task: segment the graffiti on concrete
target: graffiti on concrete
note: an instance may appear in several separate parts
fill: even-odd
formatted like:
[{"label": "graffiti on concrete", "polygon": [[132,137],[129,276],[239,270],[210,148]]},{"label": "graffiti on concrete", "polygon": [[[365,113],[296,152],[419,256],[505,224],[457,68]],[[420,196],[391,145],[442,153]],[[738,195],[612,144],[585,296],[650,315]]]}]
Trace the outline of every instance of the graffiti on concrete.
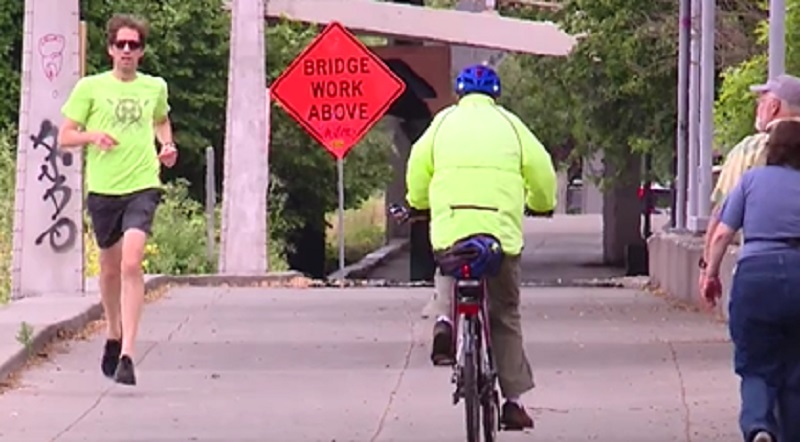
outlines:
[{"label": "graffiti on concrete", "polygon": [[62,213],[72,199],[72,188],[68,185],[65,175],[60,172],[59,163],[66,167],[70,167],[73,162],[73,155],[68,152],[59,153],[57,146],[57,138],[58,128],[49,120],[45,119],[40,124],[39,133],[30,136],[34,150],[44,148],[46,155],[41,166],[41,172],[37,178],[39,182],[46,182],[49,187],[43,192],[42,201],[52,201],[54,209],[53,213],[50,217],[52,224],[35,239],[35,245],[41,245],[45,238],[49,239],[49,244],[53,251],[60,253],[66,252],[73,248],[78,234],[76,222]]},{"label": "graffiti on concrete", "polygon": [[63,61],[63,53],[65,49],[65,35],[49,33],[40,38],[38,44],[38,50],[41,57],[42,69],[45,76],[51,82],[55,80],[61,72]]}]

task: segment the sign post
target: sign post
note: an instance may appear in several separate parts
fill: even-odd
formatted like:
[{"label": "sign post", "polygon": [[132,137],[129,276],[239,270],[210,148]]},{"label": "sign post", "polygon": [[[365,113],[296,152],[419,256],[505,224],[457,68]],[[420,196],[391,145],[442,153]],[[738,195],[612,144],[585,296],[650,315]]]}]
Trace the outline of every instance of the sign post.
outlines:
[{"label": "sign post", "polygon": [[344,229],[344,203],[345,199],[344,190],[344,175],[343,158],[337,158],[338,202],[338,230],[337,234],[338,238],[338,247],[339,271],[342,272],[345,266],[345,252]]},{"label": "sign post", "polygon": [[344,157],[364,136],[386,112],[390,106],[405,90],[405,84],[368,48],[338,22],[331,22],[286,69],[270,88],[272,97],[315,139],[333,156],[337,163],[339,207],[338,205],[339,271],[344,269]]}]

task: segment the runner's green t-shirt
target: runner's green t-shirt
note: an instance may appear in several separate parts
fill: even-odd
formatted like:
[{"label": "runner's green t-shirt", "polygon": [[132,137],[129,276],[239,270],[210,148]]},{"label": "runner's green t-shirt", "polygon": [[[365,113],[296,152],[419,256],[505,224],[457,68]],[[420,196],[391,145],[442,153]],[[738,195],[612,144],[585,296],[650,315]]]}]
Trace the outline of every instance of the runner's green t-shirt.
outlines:
[{"label": "runner's green t-shirt", "polygon": [[110,71],[80,78],[61,110],[64,115],[84,127],[85,131],[102,131],[117,140],[118,144],[106,152],[91,144],[86,145],[86,185],[89,192],[111,195],[122,195],[148,188],[161,187],[160,165],[155,144],[155,122],[163,120],[169,111],[167,83],[163,78],[139,73],[135,80],[127,82],[116,79]]}]

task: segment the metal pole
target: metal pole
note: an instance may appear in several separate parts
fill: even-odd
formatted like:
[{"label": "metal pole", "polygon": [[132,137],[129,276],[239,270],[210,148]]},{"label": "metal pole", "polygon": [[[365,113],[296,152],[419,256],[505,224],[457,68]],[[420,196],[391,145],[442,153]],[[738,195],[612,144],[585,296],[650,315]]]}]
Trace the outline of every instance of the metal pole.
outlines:
[{"label": "metal pole", "polygon": [[338,202],[339,206],[338,215],[338,235],[339,257],[339,268],[340,274],[342,274],[345,266],[345,252],[344,229],[344,183],[343,158],[337,158],[338,184]]},{"label": "metal pole", "polygon": [[206,149],[206,202],[205,200],[207,231],[207,255],[210,262],[214,262],[215,254],[215,203],[216,203],[215,167],[214,148],[209,145]]},{"label": "metal pole", "polygon": [[772,78],[785,72],[785,25],[786,5],[785,0],[770,0],[769,9],[769,77]]},{"label": "metal pole", "polygon": [[697,216],[700,229],[705,230],[710,213],[710,203],[712,172],[713,128],[713,111],[715,84],[715,20],[716,0],[704,0],[702,4],[702,36],[701,40],[702,48],[701,55],[700,114],[698,182],[698,207]]},{"label": "metal pole", "polygon": [[79,46],[80,66],[79,73],[80,77],[84,77],[86,75],[87,49],[88,40],[87,39],[87,25],[86,21],[82,20],[79,27]]},{"label": "metal pole", "polygon": [[643,155],[643,164],[645,180],[643,187],[643,198],[645,210],[643,229],[643,235],[644,239],[648,239],[652,234],[652,214],[655,205],[652,190],[652,153],[648,152]]},{"label": "metal pole", "polygon": [[676,140],[677,144],[677,152],[676,183],[675,187],[676,195],[675,212],[673,216],[675,220],[675,227],[679,230],[685,230],[687,226],[686,212],[687,208],[687,158],[689,138],[687,116],[688,112],[689,96],[690,55],[689,51],[691,27],[691,6],[692,0],[680,0],[679,47],[678,74],[678,123]]},{"label": "metal pole", "polygon": [[698,193],[699,119],[700,77],[700,45],[701,41],[700,24],[701,5],[700,1],[692,1],[691,8],[691,30],[690,53],[689,98],[689,112],[688,121],[689,133],[687,175],[687,218],[689,231],[697,231],[695,223],[698,211],[697,201]]}]

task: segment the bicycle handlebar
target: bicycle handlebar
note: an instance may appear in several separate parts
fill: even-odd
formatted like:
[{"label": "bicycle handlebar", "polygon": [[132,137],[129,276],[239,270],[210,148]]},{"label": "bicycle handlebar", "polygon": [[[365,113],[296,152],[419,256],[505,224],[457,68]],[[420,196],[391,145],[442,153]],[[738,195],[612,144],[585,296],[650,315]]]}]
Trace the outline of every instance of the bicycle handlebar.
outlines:
[{"label": "bicycle handlebar", "polygon": [[430,218],[430,210],[421,210],[413,208],[409,208],[405,206],[397,204],[391,204],[389,208],[389,214],[395,219],[398,224],[403,224],[411,220],[411,221]]},{"label": "bicycle handlebar", "polygon": [[[398,224],[404,224],[410,220],[412,221],[430,218],[430,210],[426,209],[422,210],[411,208],[398,204],[391,204],[388,210],[390,215],[395,219]],[[525,206],[524,212],[524,216],[529,217],[552,218],[554,214],[553,210],[542,212],[534,211]]]},{"label": "bicycle handlebar", "polygon": [[524,212],[525,216],[529,217],[533,217],[552,218],[554,214],[554,211],[552,210],[544,212],[540,212],[534,211],[526,207]]}]

